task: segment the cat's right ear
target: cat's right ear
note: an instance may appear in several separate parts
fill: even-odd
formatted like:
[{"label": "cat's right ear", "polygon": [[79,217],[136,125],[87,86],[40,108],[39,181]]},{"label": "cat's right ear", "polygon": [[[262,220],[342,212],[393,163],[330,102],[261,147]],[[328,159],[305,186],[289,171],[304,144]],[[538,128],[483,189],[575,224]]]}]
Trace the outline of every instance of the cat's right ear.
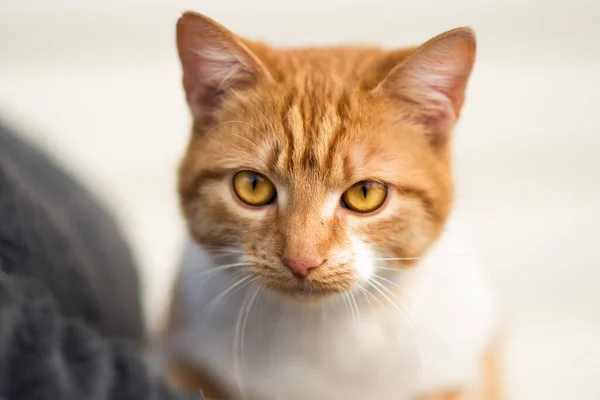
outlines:
[{"label": "cat's right ear", "polygon": [[270,79],[270,75],[263,64],[242,41],[231,32],[213,20],[203,15],[188,11],[181,16],[177,24],[177,47],[183,71],[183,83],[188,104],[195,120],[203,124],[210,122],[214,113],[221,103],[223,95],[228,90],[246,87],[254,84],[261,79]]}]

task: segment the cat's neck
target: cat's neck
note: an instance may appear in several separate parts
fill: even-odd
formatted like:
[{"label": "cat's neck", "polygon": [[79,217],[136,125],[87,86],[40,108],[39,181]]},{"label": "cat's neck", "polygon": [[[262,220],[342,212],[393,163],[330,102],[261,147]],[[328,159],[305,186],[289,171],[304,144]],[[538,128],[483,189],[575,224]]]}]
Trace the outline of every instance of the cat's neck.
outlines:
[{"label": "cat's neck", "polygon": [[[373,297],[358,289],[353,298],[341,295],[323,304],[305,304],[287,299],[281,294],[265,289],[253,282],[232,287],[242,276],[217,266],[235,262],[235,258],[224,261],[220,256],[218,265],[206,250],[190,242],[186,250],[179,280],[179,303],[184,313],[183,323],[170,331],[171,354],[184,357],[199,366],[208,366],[226,378],[236,363],[236,355],[241,355],[253,368],[244,372],[256,390],[273,387],[251,371],[267,371],[266,376],[275,376],[291,368],[301,368],[302,382],[311,381],[334,398],[344,398],[339,391],[342,386],[321,382],[321,372],[347,366],[349,374],[368,369],[390,375],[390,379],[401,379],[408,398],[419,390],[413,387],[419,379],[419,365],[427,364],[427,376],[434,380],[432,384],[418,383],[430,389],[469,376],[471,360],[476,360],[493,324],[493,304],[486,281],[476,257],[469,254],[460,232],[450,227],[427,257],[421,260],[406,274],[389,274],[388,292],[380,288],[385,295],[366,285]],[[379,382],[366,382],[363,387],[375,390],[379,398],[394,398]],[[234,381],[226,383],[233,391],[236,387]]]}]

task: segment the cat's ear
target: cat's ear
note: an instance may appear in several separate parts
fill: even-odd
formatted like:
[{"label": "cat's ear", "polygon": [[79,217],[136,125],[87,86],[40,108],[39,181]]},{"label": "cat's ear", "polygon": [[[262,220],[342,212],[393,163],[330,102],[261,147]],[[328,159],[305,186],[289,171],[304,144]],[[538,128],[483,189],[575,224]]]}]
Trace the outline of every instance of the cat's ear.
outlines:
[{"label": "cat's ear", "polygon": [[203,15],[192,12],[185,12],[180,18],[177,25],[177,46],[183,71],[183,83],[188,103],[193,115],[197,120],[205,122],[211,119],[212,115],[220,104],[223,95],[228,90],[245,87],[270,76],[263,64],[242,41],[231,32],[213,20]]},{"label": "cat's ear", "polygon": [[432,145],[440,146],[446,143],[455,123],[459,116],[464,100],[467,83],[475,60],[476,42],[474,32],[468,28],[458,28],[442,34],[430,40],[418,48],[399,65],[395,67],[379,85],[373,90],[377,93],[381,93],[397,101],[402,109],[400,114],[404,117],[423,125]]}]

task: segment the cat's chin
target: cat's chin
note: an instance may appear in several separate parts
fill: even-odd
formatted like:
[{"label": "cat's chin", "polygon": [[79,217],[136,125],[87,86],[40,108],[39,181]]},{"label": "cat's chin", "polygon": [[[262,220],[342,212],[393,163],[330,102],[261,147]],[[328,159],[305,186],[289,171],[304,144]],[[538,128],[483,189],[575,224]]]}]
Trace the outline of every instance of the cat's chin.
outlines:
[{"label": "cat's chin", "polygon": [[360,281],[360,277],[351,266],[344,264],[334,265],[325,268],[318,268],[307,276],[303,278],[299,278],[292,274],[290,270],[284,267],[277,267],[262,265],[252,265],[248,267],[248,272],[262,285],[278,295],[299,303],[316,303],[326,301],[337,297],[353,290]]},{"label": "cat's chin", "polygon": [[286,284],[282,284],[279,282],[266,282],[265,286],[273,292],[294,302],[308,304],[312,304],[319,303],[330,300],[351,290],[352,284],[344,282],[334,286],[320,284],[312,282],[296,281],[298,282],[286,282]]},{"label": "cat's chin", "polygon": [[301,291],[283,291],[280,289],[273,289],[281,295],[295,302],[310,304],[320,303],[326,301],[330,300],[344,292],[336,291],[307,292]]}]

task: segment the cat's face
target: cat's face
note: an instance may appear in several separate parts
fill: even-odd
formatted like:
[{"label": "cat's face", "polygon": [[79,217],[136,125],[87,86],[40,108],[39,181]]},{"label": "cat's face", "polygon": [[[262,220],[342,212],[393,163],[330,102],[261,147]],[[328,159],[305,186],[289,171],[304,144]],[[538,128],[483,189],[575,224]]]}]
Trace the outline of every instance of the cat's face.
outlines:
[{"label": "cat's face", "polygon": [[[468,29],[456,30],[434,39],[418,49],[390,52],[374,48],[351,48],[276,50],[240,39],[216,23],[200,15],[186,13],[178,24],[178,45],[184,71],[184,85],[195,121],[193,134],[180,170],[181,205],[193,238],[208,250],[238,253],[244,271],[264,285],[298,299],[316,299],[351,290],[372,278],[383,264],[390,266],[390,258],[417,258],[423,255],[440,234],[451,207],[452,189],[449,160],[449,135],[462,106],[464,90],[474,59],[474,37]],[[397,260],[394,264],[399,267],[412,265],[410,260]]]}]

